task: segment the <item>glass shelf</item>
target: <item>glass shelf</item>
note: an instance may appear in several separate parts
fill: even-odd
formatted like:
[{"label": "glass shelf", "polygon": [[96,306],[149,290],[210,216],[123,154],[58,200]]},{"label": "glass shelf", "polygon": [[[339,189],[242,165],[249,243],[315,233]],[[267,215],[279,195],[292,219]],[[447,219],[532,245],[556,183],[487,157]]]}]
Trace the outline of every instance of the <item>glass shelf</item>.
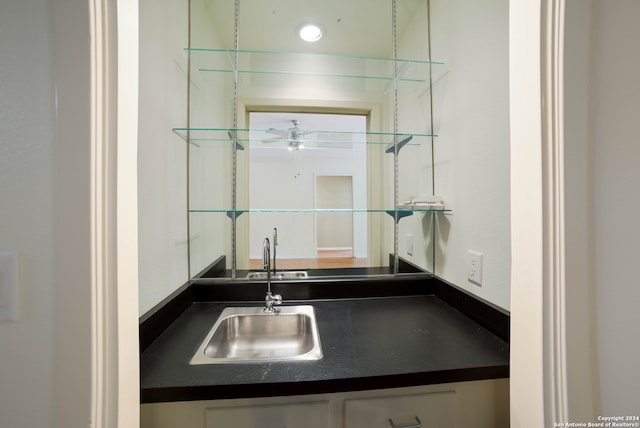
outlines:
[{"label": "glass shelf", "polygon": [[236,143],[236,147],[241,150],[248,146],[252,147],[290,149],[295,148],[316,149],[347,148],[359,145],[381,145],[387,153],[394,153],[394,139],[399,150],[405,146],[417,146],[424,143],[428,143],[438,135],[427,133],[401,133],[375,132],[329,131],[300,129],[305,136],[294,138],[287,135],[292,129],[241,129],[219,128],[173,128],[173,132],[189,143],[197,144],[204,143]]},{"label": "glass shelf", "polygon": [[231,84],[236,73],[236,62],[239,87],[286,86],[298,86],[302,84],[315,84],[320,81],[329,82],[335,79],[359,82],[352,89],[388,93],[400,85],[409,84],[428,85],[432,74],[439,74],[438,70],[443,68],[444,62],[414,59],[400,59],[315,53],[195,48],[185,48],[195,66],[210,84]]},{"label": "glass shelf", "polygon": [[408,209],[391,209],[238,209],[234,210],[214,209],[191,209],[187,211],[190,213],[223,213],[231,219],[240,217],[244,213],[254,214],[275,213],[285,213],[289,214],[294,213],[312,214],[319,213],[385,213],[394,218],[397,215],[398,220],[412,215],[415,213],[427,214],[425,213],[449,213],[453,210],[443,208],[435,209],[420,208]]}]

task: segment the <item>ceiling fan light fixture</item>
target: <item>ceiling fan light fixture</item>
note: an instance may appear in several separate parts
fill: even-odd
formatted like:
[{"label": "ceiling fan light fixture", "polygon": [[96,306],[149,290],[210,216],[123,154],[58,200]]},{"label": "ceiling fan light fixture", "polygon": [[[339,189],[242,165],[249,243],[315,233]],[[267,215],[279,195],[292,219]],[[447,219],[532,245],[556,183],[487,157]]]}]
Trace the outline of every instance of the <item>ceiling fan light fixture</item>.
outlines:
[{"label": "ceiling fan light fixture", "polygon": [[321,39],[323,35],[323,29],[317,24],[306,23],[300,26],[298,30],[298,33],[301,39],[307,42],[313,42],[317,41]]}]

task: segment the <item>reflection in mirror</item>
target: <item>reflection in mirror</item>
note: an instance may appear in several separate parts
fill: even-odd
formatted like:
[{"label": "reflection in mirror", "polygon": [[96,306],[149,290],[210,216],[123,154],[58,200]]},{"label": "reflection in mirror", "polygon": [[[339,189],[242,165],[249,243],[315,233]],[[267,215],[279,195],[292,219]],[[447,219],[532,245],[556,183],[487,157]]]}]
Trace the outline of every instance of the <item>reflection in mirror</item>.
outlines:
[{"label": "reflection in mirror", "polygon": [[[327,253],[358,274],[398,274],[402,265],[421,272],[433,272],[434,215],[443,210],[413,203],[433,196],[433,137],[431,121],[431,72],[437,64],[429,61],[428,0],[281,1],[276,4],[259,0],[191,0],[189,112],[189,127],[175,130],[189,142],[189,249],[190,275],[242,278],[261,260],[260,242],[278,228],[278,265],[284,269],[317,269]],[[312,21],[321,25],[323,37],[309,44],[298,37],[297,30],[301,25]],[[220,259],[225,259],[223,273],[211,268]]]},{"label": "reflection in mirror", "polygon": [[[367,266],[367,191],[366,144],[363,140],[366,134],[366,116],[273,112],[253,112],[248,116],[251,133],[248,147],[249,165],[249,269],[258,270],[262,268],[261,239],[269,235],[275,226],[278,231],[277,254],[279,267],[285,269],[351,268]],[[311,213],[305,217],[301,213]]]}]

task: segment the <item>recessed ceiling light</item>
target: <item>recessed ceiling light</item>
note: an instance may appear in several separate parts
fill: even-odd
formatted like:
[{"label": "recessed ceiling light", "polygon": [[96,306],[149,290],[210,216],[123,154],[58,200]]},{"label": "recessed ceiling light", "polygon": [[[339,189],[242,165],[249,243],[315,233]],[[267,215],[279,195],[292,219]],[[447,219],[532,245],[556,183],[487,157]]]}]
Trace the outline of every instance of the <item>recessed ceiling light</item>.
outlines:
[{"label": "recessed ceiling light", "polygon": [[299,35],[302,40],[309,42],[314,42],[319,40],[323,35],[323,31],[319,25],[313,24],[303,24],[299,29]]}]

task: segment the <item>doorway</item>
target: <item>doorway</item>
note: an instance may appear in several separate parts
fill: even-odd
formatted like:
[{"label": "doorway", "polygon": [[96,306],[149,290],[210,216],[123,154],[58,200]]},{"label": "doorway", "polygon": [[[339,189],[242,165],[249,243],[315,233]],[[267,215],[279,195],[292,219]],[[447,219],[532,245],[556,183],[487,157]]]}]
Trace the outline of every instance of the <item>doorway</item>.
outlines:
[{"label": "doorway", "polygon": [[315,203],[316,209],[323,211],[316,214],[316,253],[318,258],[327,258],[331,257],[348,258],[354,256],[353,207],[353,176],[316,176],[315,189],[316,202]]},{"label": "doorway", "polygon": [[[367,265],[367,220],[368,192],[367,146],[361,137],[366,134],[368,117],[364,114],[306,113],[291,111],[249,111],[250,143],[248,149],[248,197],[250,212],[248,223],[249,269],[260,268],[262,256],[262,238],[272,236],[274,227],[278,233],[278,266],[284,269],[297,269],[361,267]],[[343,212],[318,213],[318,209],[338,209]]]}]

